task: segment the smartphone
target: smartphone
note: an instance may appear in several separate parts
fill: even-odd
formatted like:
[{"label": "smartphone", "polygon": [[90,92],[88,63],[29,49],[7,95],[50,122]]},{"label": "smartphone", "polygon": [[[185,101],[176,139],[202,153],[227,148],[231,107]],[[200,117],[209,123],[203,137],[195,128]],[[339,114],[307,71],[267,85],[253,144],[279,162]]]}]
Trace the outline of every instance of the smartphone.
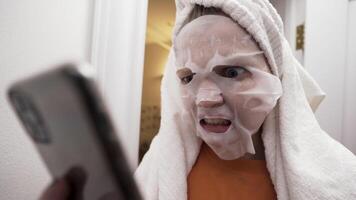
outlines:
[{"label": "smartphone", "polygon": [[83,191],[83,199],[96,200],[113,195],[120,199],[137,200],[141,198],[130,169],[102,99],[95,83],[91,67],[87,65],[69,63],[59,66],[54,69],[14,83],[8,90],[8,98],[18,117],[37,149],[53,178],[61,177],[73,167],[78,168],[85,174],[86,179]]}]

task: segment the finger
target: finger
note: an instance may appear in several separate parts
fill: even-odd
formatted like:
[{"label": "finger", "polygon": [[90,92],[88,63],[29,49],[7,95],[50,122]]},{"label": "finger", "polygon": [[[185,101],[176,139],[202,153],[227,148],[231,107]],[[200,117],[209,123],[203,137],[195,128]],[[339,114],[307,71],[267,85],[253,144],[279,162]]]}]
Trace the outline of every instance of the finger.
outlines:
[{"label": "finger", "polygon": [[70,193],[70,199],[74,199],[79,200],[84,199],[83,197],[84,187],[87,179],[87,175],[83,168],[79,167],[73,167],[66,173],[65,177],[66,179],[70,185],[71,192]]},{"label": "finger", "polygon": [[53,182],[44,192],[40,198],[40,200],[67,200],[69,196],[70,190],[69,186],[67,182],[64,178],[62,178]]}]

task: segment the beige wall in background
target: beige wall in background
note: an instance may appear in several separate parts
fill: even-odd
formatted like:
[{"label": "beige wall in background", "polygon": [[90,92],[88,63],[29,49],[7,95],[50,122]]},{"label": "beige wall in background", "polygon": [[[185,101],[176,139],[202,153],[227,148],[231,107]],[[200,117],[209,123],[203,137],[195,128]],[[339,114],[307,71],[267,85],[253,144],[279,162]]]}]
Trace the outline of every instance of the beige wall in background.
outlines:
[{"label": "beige wall in background", "polygon": [[158,132],[160,125],[160,109],[161,105],[160,96],[160,87],[165,65],[171,45],[171,33],[175,17],[175,5],[174,0],[149,0],[148,9],[148,16],[146,38],[146,40],[144,70],[143,84],[142,101],[140,133],[140,148],[139,153],[141,158],[148,149],[152,139]]},{"label": "beige wall in background", "polygon": [[145,66],[144,70],[143,89],[143,105],[155,105],[160,106],[160,86],[164,68],[167,58],[169,52],[156,43],[150,43],[146,45],[146,50],[144,66]]},{"label": "beige wall in background", "polygon": [[145,63],[143,85],[142,105],[141,112],[141,124],[140,147],[140,159],[143,155],[147,150],[152,139],[157,133],[159,129],[160,123],[160,88],[163,70],[168,55],[168,51],[155,43],[146,44]]}]

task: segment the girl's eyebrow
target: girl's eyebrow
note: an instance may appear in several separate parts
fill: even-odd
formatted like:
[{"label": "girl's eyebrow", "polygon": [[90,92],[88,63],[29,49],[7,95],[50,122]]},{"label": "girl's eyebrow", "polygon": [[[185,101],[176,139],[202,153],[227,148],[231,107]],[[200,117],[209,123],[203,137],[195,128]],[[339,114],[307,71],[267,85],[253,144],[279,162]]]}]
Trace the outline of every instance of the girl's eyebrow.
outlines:
[{"label": "girl's eyebrow", "polygon": [[183,77],[189,75],[191,75],[193,73],[192,70],[186,67],[184,67],[176,71],[177,76],[179,77]]}]

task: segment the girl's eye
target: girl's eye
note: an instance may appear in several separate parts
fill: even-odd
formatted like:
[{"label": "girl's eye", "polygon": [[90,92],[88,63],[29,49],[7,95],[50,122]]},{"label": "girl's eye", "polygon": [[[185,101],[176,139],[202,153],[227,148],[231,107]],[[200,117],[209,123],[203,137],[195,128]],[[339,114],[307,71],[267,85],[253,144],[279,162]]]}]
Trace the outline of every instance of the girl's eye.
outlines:
[{"label": "girl's eye", "polygon": [[179,69],[176,73],[179,79],[180,79],[182,84],[185,85],[192,81],[193,78],[196,73],[192,72],[192,70],[186,67],[182,67],[184,68]]},{"label": "girl's eye", "polygon": [[193,78],[196,73],[193,73],[189,75],[181,78],[182,85],[183,84],[185,85],[192,81]]},{"label": "girl's eye", "polygon": [[227,66],[229,67],[225,67],[218,69],[214,70],[218,75],[228,78],[237,78],[237,77],[242,75],[243,74],[247,71],[245,68],[241,67],[231,66]]}]

